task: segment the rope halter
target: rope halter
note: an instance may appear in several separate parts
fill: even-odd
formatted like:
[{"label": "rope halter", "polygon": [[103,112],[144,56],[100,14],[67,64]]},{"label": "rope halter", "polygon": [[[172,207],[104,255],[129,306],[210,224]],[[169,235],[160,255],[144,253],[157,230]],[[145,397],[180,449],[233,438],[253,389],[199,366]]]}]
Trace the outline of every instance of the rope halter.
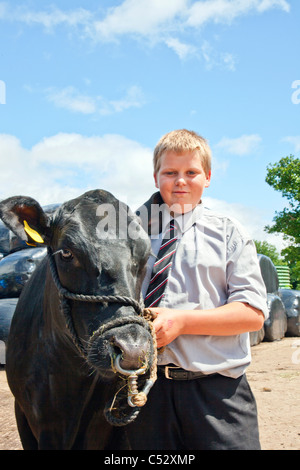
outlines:
[{"label": "rope halter", "polygon": [[125,370],[120,366],[121,354],[116,357],[114,367],[117,372],[127,378],[128,392],[127,404],[134,409],[131,413],[125,415],[113,416],[115,397],[109,407],[107,405],[104,411],[107,420],[113,425],[118,426],[122,426],[127,424],[135,419],[139,412],[139,408],[143,406],[147,400],[147,396],[157,377],[157,352],[156,337],[152,322],[155,319],[156,315],[148,309],[144,309],[144,306],[136,300],[129,297],[116,295],[105,296],[101,295],[87,295],[72,293],[62,286],[59,277],[52,250],[48,246],[48,258],[51,274],[59,295],[61,310],[65,318],[67,328],[71,335],[73,342],[80,354],[85,360],[87,359],[84,347],[74,327],[69,300],[73,300],[82,302],[103,303],[117,303],[126,306],[132,306],[138,315],[138,317],[133,315],[116,319],[102,326],[93,334],[92,338],[102,335],[106,331],[124,324],[133,323],[141,325],[150,331],[153,342],[154,357],[150,371],[150,376],[147,380],[142,391],[138,392],[137,384],[138,376],[146,374],[147,368],[147,364],[137,370]]}]

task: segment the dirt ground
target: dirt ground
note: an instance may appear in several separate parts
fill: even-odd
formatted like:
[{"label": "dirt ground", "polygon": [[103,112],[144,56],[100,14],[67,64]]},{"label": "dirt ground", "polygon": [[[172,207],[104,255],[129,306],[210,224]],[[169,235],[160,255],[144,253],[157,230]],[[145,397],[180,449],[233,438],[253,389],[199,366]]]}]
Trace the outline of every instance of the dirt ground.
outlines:
[{"label": "dirt ground", "polygon": [[248,370],[247,376],[257,402],[261,444],[263,450],[300,450],[300,338],[284,338],[283,340],[271,343],[263,342],[252,348],[252,363]]},{"label": "dirt ground", "polygon": [[[300,338],[285,338],[281,341],[270,343],[264,342],[252,348],[253,359],[247,375],[257,402],[262,450],[300,450]],[[0,370],[0,450],[21,450],[21,446],[14,417],[13,398],[7,384],[5,371],[3,366]]]}]

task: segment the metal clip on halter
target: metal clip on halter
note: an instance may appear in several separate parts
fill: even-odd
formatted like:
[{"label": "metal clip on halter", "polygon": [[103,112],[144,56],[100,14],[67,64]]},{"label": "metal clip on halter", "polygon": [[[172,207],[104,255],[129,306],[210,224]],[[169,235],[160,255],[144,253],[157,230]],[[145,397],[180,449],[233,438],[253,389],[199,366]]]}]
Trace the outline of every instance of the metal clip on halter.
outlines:
[{"label": "metal clip on halter", "polygon": [[120,364],[121,355],[119,354],[116,358],[115,363],[115,367],[117,371],[123,375],[128,376],[128,399],[127,399],[129,406],[134,407],[139,406],[143,406],[144,403],[140,405],[134,404],[131,400],[140,393],[143,393],[146,397],[148,394],[154,383],[153,380],[149,379],[147,380],[142,392],[138,392],[138,386],[137,382],[138,380],[138,376],[145,374],[147,368],[147,364],[141,368],[137,370],[127,370],[122,368]]}]

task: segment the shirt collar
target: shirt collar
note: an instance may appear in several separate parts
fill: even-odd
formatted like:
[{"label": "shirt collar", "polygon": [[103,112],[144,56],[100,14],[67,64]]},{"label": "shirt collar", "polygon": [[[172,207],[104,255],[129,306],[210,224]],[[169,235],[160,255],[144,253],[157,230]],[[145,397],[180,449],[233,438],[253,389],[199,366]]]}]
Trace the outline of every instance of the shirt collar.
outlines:
[{"label": "shirt collar", "polygon": [[177,226],[181,231],[183,233],[189,229],[202,215],[203,211],[203,202],[201,201],[193,210],[181,215],[175,217],[171,216],[168,206],[164,202],[159,192],[152,194],[149,200],[144,203],[137,211],[137,214],[140,218],[141,224],[151,238],[158,238],[160,233],[165,232],[167,224],[173,219],[176,221]]},{"label": "shirt collar", "polygon": [[192,210],[186,213],[177,215],[175,217],[171,215],[168,209],[168,206],[164,206],[162,214],[162,232],[164,233],[169,222],[174,219],[176,226],[180,229],[181,233],[185,232],[193,226],[201,216],[203,212],[203,204],[201,200],[200,203]]}]

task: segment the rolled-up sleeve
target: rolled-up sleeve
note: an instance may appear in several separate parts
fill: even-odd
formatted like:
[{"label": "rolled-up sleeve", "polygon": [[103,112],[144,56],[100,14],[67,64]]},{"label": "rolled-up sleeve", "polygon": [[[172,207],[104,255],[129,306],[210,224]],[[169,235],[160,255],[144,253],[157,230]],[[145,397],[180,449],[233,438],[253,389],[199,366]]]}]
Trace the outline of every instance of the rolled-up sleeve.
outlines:
[{"label": "rolled-up sleeve", "polygon": [[227,258],[227,277],[228,303],[236,301],[246,303],[262,311],[266,320],[269,315],[267,304],[267,293],[261,272],[254,242],[246,236],[242,236],[239,232],[232,237],[228,245]]}]

